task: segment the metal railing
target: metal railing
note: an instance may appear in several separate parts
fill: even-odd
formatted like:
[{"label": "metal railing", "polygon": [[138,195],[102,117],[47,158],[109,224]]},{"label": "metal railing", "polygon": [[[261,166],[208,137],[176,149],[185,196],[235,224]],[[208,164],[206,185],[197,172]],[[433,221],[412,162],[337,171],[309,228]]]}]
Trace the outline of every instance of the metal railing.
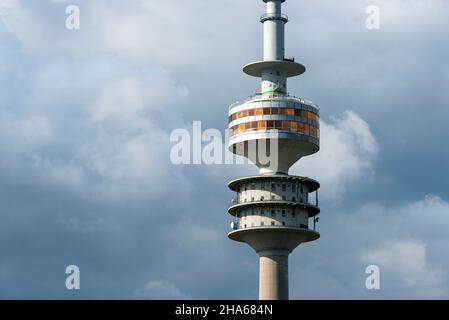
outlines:
[{"label": "metal railing", "polygon": [[233,109],[235,107],[254,100],[265,98],[269,99],[276,98],[280,98],[293,100],[297,100],[301,103],[311,106],[319,110],[320,109],[318,105],[317,105],[311,101],[303,99],[302,98],[291,95],[289,93],[283,94],[276,94],[264,95],[260,92],[256,92],[253,96],[250,96],[245,99],[241,101],[238,101],[230,105],[229,110]]},{"label": "metal railing", "polygon": [[241,222],[234,222],[233,227],[230,229],[234,231],[243,230],[253,229],[260,228],[264,228],[281,229],[290,228],[294,229],[311,230],[316,231],[316,225],[312,230],[309,226],[303,225],[303,224],[299,226],[289,225],[268,225],[248,226],[244,227]]},{"label": "metal railing", "polygon": [[295,203],[299,205],[304,205],[319,208],[318,195],[315,200],[315,204],[311,203],[308,199],[306,200],[296,199],[295,201],[291,200],[275,199],[274,200],[270,198],[269,199],[259,200],[243,201],[240,199],[235,199],[231,200],[230,204],[231,208],[233,207],[237,207],[241,205],[256,203],[258,204],[263,203],[267,203],[273,205],[279,204],[280,202],[287,203]]},{"label": "metal railing", "polygon": [[266,13],[262,15],[261,14],[260,21],[263,22],[264,22],[268,20],[281,20],[285,22],[288,22],[288,16],[284,14],[280,13]]},{"label": "metal railing", "polygon": [[[275,127],[277,128],[252,128],[246,129],[242,131],[238,129],[233,129],[235,130],[229,129],[231,139],[234,135],[254,132],[263,133],[285,133],[292,134],[301,135],[309,142],[317,144],[317,140],[319,140],[319,137],[309,133],[297,131],[294,131],[287,129],[279,127]],[[308,140],[311,139],[313,140]]]}]

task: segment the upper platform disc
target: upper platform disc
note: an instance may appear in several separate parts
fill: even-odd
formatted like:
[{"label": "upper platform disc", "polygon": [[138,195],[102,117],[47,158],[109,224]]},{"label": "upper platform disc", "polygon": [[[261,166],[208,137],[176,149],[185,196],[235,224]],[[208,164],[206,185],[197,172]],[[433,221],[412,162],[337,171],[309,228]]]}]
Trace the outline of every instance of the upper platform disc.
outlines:
[{"label": "upper platform disc", "polygon": [[251,63],[243,67],[243,72],[251,76],[258,77],[262,77],[262,73],[267,70],[274,69],[282,70],[287,72],[287,77],[292,77],[297,76],[303,74],[306,70],[305,66],[299,63],[294,62],[290,61],[275,60],[273,61],[262,61]]}]

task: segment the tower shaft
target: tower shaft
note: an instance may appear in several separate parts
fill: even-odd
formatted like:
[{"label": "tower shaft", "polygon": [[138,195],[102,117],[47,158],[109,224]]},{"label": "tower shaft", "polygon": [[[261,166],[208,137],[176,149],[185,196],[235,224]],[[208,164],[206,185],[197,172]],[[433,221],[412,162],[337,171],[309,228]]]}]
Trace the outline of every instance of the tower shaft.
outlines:
[{"label": "tower shaft", "polygon": [[288,300],[289,296],[288,283],[288,255],[289,253],[283,250],[270,250],[272,251],[260,252],[259,254],[260,258],[259,290],[259,300]]},{"label": "tower shaft", "polygon": [[[264,44],[263,60],[248,64],[242,70],[247,74],[261,79],[261,91],[242,102],[237,102],[229,107],[229,127],[230,131],[229,150],[238,155],[246,157],[260,168],[260,175],[241,178],[231,181],[228,187],[237,194],[228,211],[235,219],[231,225],[232,231],[227,235],[230,239],[248,244],[259,256],[259,299],[264,300],[285,300],[289,299],[288,270],[288,262],[289,254],[302,243],[315,241],[321,236],[315,229],[316,216],[319,212],[317,191],[320,186],[317,181],[304,177],[288,175],[289,168],[301,158],[319,152],[319,108],[315,104],[287,94],[287,79],[305,73],[305,67],[293,59],[285,59],[285,25],[288,21],[288,17],[282,13],[282,4],[286,0],[263,0],[266,4],[266,11],[260,19],[263,24]],[[316,203],[311,203],[309,194],[316,192]],[[309,228],[309,220],[313,218],[313,228]]]},{"label": "tower shaft", "polygon": [[[264,28],[264,61],[283,61],[285,57],[285,25],[288,20],[287,16],[282,14],[282,9],[281,0],[271,0],[266,2],[266,13],[260,18]],[[261,90],[262,94],[283,93],[287,93],[287,72],[284,70],[278,70],[273,67],[268,67],[262,71],[262,86]]]},{"label": "tower shaft", "polygon": [[260,18],[264,25],[264,61],[283,60],[285,52],[285,24],[287,21],[286,15],[282,16],[281,1],[279,0],[272,0],[267,2],[266,8],[267,6],[266,13]]}]

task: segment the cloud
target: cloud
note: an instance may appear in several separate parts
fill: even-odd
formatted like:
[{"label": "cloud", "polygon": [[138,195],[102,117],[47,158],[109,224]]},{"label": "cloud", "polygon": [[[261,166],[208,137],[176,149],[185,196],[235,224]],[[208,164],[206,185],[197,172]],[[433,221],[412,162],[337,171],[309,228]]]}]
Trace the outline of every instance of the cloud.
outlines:
[{"label": "cloud", "polygon": [[[18,176],[22,175],[83,193],[91,193],[108,197],[120,193],[122,197],[141,194],[147,196],[162,192],[171,181],[181,182],[182,178],[169,162],[169,134],[172,129],[184,126],[182,114],[189,91],[174,80],[168,72],[160,68],[135,68],[110,55],[101,55],[84,59],[78,59],[63,57],[40,64],[38,68],[26,67],[31,59],[20,53],[15,46],[8,47],[6,42],[0,56],[8,56],[15,52],[22,61],[10,75],[10,79],[0,90],[0,96],[8,97],[1,107],[2,116],[0,120],[0,152],[6,173],[12,170]],[[16,81],[21,81],[21,87],[14,86]],[[9,35],[3,35],[7,40]],[[156,188],[155,181],[159,181]]]},{"label": "cloud", "polygon": [[19,143],[23,149],[32,150],[46,145],[52,141],[54,137],[53,129],[51,124],[45,116],[32,116],[24,115],[20,117],[15,116],[4,113],[0,120],[0,134],[3,138],[1,139],[10,143],[0,145],[0,149],[16,149]]},{"label": "cloud", "polygon": [[351,111],[346,111],[341,118],[332,117],[330,123],[321,120],[321,150],[317,154],[301,159],[298,163],[294,165],[290,171],[290,174],[305,175],[318,180],[322,186],[320,192],[324,201],[341,201],[344,197],[346,192],[346,188],[362,179],[370,178],[374,173],[374,162],[375,158],[378,153],[378,145],[367,123],[355,113]]},{"label": "cloud", "polygon": [[444,295],[444,288],[442,285],[446,274],[443,270],[428,265],[426,254],[426,244],[412,239],[412,240],[394,240],[387,242],[376,248],[369,250],[362,254],[362,259],[365,263],[378,265],[381,270],[386,270],[387,277],[382,282],[389,281],[399,280],[401,285],[415,290],[416,295],[429,298],[432,296],[438,297]]},{"label": "cloud", "polygon": [[[443,229],[449,222],[449,203],[436,196],[427,196],[422,200],[393,207],[388,207],[378,204],[363,205],[346,211],[322,212],[319,227],[321,239],[313,243],[302,246],[293,254],[291,263],[292,289],[295,298],[315,298],[384,299],[417,299],[448,298],[449,283],[446,271],[449,267],[449,258],[446,253],[446,242]],[[381,290],[370,291],[365,288],[365,268],[372,264],[379,265],[381,273]]]},{"label": "cloud", "polygon": [[136,299],[164,300],[190,300],[193,298],[189,295],[184,293],[171,283],[163,281],[151,281],[146,283],[143,287],[135,292],[134,295]]},{"label": "cloud", "polygon": [[[212,3],[194,0],[188,4],[183,1],[173,1],[157,6],[147,1],[138,0],[131,5],[118,1],[101,0],[97,1],[77,1],[81,14],[81,29],[77,32],[70,32],[65,27],[66,11],[67,2],[44,1],[39,4],[21,0],[8,0],[0,6],[0,14],[9,30],[17,35],[27,53],[43,56],[47,55],[64,54],[80,56],[91,55],[100,52],[110,52],[129,62],[158,64],[164,67],[171,66],[184,66],[194,63],[198,64],[208,60],[207,51],[197,49],[209,46],[208,40],[218,31],[223,39],[231,39],[231,34],[224,29],[204,29],[203,25],[212,25],[216,23],[226,23],[229,13],[234,13],[236,4],[244,12],[251,6],[234,0],[222,2],[218,11]],[[209,12],[209,15],[202,15],[202,24],[198,25],[196,19],[185,19],[185,17],[196,17],[200,12]],[[216,42],[217,51],[226,49],[226,43]],[[46,19],[49,15],[54,19]]]}]

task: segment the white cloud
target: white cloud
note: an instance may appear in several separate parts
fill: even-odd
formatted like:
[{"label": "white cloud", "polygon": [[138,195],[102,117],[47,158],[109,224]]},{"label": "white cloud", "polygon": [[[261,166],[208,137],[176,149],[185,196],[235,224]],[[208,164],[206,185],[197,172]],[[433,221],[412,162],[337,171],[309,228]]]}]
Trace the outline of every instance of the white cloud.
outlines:
[{"label": "white cloud", "polygon": [[[367,205],[349,210],[331,212],[322,214],[318,229],[321,234],[320,240],[298,249],[298,261],[292,262],[291,271],[298,279],[298,285],[292,283],[292,290],[297,298],[332,298],[369,299],[373,298],[396,299],[418,299],[447,298],[449,290],[448,274],[449,260],[447,253],[447,225],[449,225],[449,203],[435,196],[427,196],[422,200],[394,207],[376,204]],[[372,264],[379,265],[381,273],[381,290],[370,291],[365,288],[365,267]],[[309,293],[303,291],[304,287],[308,288]]]},{"label": "white cloud", "polygon": [[189,295],[184,293],[174,285],[169,282],[157,280],[158,281],[151,281],[145,284],[143,288],[139,289],[134,292],[134,297],[137,299],[164,300],[190,300],[193,298]]},{"label": "white cloud", "polygon": [[374,173],[373,162],[378,152],[378,145],[370,130],[369,126],[365,121],[352,111],[348,111],[343,114],[341,118],[332,118],[330,123],[321,120],[321,150],[315,155],[303,158],[291,168],[290,174],[305,175],[318,180],[322,186],[320,193],[322,199],[332,201],[339,201],[344,197],[346,189],[350,184],[358,181],[364,178],[368,178]]},{"label": "white cloud", "polygon": [[[417,295],[434,295],[438,296],[444,292],[442,285],[445,273],[440,269],[428,265],[426,254],[426,245],[424,242],[411,239],[412,240],[391,240],[384,243],[378,247],[370,250],[362,254],[362,259],[365,263],[378,265],[383,272],[389,275],[385,281],[390,281],[399,280],[404,286],[415,290]],[[422,291],[425,287],[426,291]]]},{"label": "white cloud", "polygon": [[[81,0],[76,2],[81,12],[81,30],[74,32],[67,31],[64,24],[66,3],[59,1],[43,1],[38,5],[22,0],[8,0],[0,6],[0,16],[10,31],[19,38],[26,52],[38,55],[68,54],[76,56],[83,56],[107,52],[112,52],[126,61],[151,63],[163,66],[183,66],[194,63],[203,64],[211,59],[208,52],[200,48],[210,47],[219,52],[227,49],[225,41],[217,41],[211,46],[210,37],[217,38],[216,33],[220,34],[221,39],[236,39],[230,36],[235,32],[228,32],[227,28],[204,28],[204,26],[229,23],[229,15],[234,15],[236,6],[243,12],[252,5],[240,3],[242,1],[221,1],[220,10],[216,10],[216,3],[198,0],[187,2],[178,0],[155,4],[151,2],[139,0],[128,3],[107,0],[89,1]],[[52,19],[46,18],[50,11]],[[246,21],[243,14],[241,20]]]}]

